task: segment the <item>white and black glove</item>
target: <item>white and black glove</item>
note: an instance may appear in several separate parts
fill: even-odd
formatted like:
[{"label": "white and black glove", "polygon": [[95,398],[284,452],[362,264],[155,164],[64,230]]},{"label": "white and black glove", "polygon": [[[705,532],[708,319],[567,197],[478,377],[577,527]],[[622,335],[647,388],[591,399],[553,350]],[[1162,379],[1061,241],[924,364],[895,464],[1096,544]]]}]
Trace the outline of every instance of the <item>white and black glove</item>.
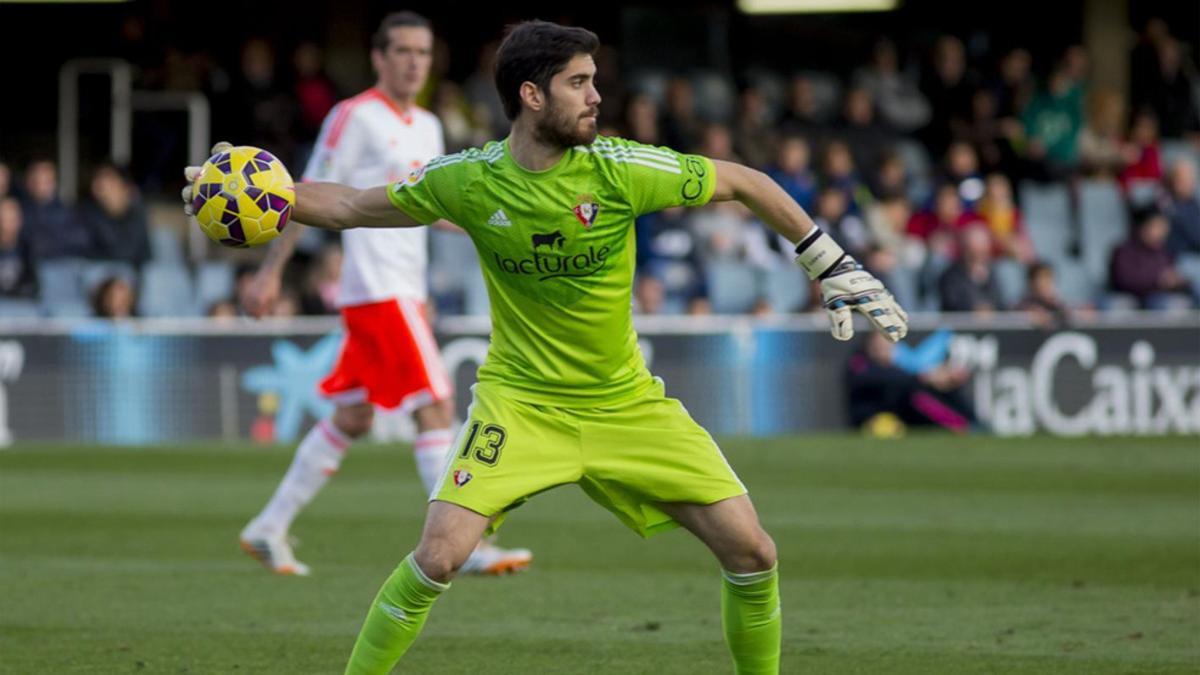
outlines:
[{"label": "white and black glove", "polygon": [[[184,175],[186,180],[186,184],[181,193],[181,197],[184,203],[184,211],[187,216],[193,217],[193,184],[201,171],[202,166],[187,166],[184,171]],[[210,157],[230,149],[233,147],[231,143],[225,142],[218,142],[212,148],[210,152]]]},{"label": "white and black glove", "polygon": [[844,341],[851,339],[854,333],[851,310],[855,309],[863,314],[879,332],[895,343],[907,335],[908,316],[878,279],[866,271],[829,236],[815,227],[796,247],[796,262],[812,280],[819,280],[823,304],[829,316],[833,338]]}]

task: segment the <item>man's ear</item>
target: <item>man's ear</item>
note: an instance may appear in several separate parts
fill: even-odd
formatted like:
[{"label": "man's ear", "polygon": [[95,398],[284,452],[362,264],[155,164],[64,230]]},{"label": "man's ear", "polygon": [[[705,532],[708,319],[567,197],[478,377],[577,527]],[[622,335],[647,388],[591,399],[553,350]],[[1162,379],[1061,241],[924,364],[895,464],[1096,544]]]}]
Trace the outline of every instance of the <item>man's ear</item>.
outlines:
[{"label": "man's ear", "polygon": [[543,109],[545,102],[544,92],[535,84],[529,81],[525,81],[520,85],[519,94],[524,104],[534,111],[539,112]]}]

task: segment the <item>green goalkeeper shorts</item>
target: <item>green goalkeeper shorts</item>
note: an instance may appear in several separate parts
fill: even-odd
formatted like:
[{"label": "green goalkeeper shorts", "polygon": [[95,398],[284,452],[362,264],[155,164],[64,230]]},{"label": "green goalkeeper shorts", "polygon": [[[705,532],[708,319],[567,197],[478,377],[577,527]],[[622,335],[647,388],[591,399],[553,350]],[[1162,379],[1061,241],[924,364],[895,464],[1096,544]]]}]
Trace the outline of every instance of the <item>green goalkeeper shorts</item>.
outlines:
[{"label": "green goalkeeper shorts", "polygon": [[615,514],[626,525],[644,537],[679,525],[656,505],[665,502],[709,504],[747,493],[745,488],[710,435],[693,420],[680,402],[665,396],[661,380],[644,396],[614,406],[585,408],[545,406],[519,401],[484,385],[475,385],[468,419],[459,434],[440,486],[430,499],[453,503],[494,519],[488,532],[496,530],[506,513],[537,494],[560,485],[576,483],[595,501]]}]

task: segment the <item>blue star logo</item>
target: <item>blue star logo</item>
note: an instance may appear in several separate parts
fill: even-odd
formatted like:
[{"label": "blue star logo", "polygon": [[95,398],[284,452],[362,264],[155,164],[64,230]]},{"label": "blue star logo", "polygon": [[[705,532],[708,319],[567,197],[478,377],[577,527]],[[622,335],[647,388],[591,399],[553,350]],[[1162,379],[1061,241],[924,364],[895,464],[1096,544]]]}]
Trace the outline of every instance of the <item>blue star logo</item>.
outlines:
[{"label": "blue star logo", "polygon": [[275,441],[288,442],[296,438],[306,413],[320,420],[332,413],[334,405],[320,395],[317,386],[332,367],[342,343],[342,333],[337,331],[317,341],[307,352],[286,339],[273,342],[271,349],[274,365],[254,367],[245,372],[242,378],[242,385],[245,390],[258,394],[267,392],[279,395],[279,407],[275,421]]}]

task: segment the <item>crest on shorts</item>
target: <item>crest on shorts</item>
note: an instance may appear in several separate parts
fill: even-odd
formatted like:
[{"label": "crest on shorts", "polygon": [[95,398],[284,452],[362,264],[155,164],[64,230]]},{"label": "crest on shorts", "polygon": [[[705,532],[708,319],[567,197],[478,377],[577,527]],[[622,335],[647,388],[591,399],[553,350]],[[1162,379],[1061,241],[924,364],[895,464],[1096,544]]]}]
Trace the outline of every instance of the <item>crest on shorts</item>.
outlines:
[{"label": "crest on shorts", "polygon": [[453,481],[457,487],[461,487],[468,483],[474,476],[469,472],[464,470],[455,470],[453,473]]},{"label": "crest on shorts", "polygon": [[573,210],[577,218],[585,228],[590,228],[594,223],[599,211],[599,205],[594,201],[594,197],[590,194],[585,194],[577,197],[577,203]]}]

